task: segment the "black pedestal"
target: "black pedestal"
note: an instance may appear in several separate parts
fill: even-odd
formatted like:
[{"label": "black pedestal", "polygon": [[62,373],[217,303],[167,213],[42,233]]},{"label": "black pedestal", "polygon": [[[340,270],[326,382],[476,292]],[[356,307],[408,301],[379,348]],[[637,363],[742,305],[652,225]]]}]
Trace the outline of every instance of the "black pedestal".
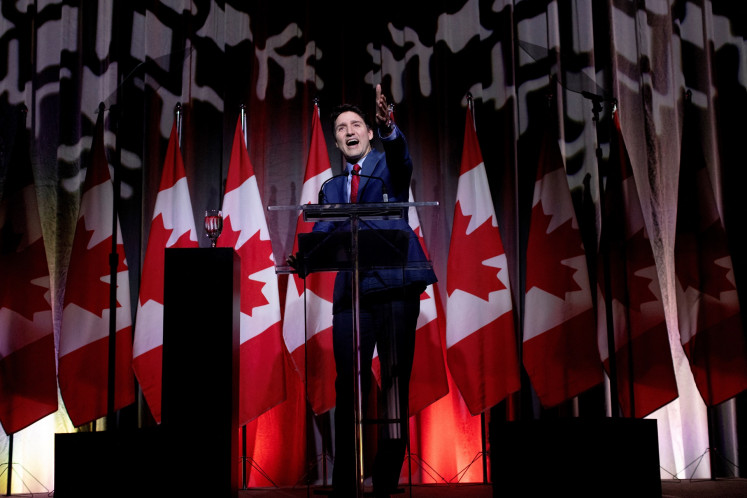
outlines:
[{"label": "black pedestal", "polygon": [[174,490],[174,484],[167,481],[164,447],[160,426],[145,429],[96,432],[60,433],[55,435],[55,483],[54,496],[58,498],[98,498],[103,497],[122,498],[135,496],[145,498],[152,498],[168,496],[167,490]]},{"label": "black pedestal", "polygon": [[231,248],[206,249],[166,249],[165,259],[162,425],[153,428],[55,434],[55,496],[59,498],[139,497],[188,496],[237,497],[239,460],[238,443],[238,374],[240,283],[240,262]]},{"label": "black pedestal", "polygon": [[638,419],[595,419],[574,418],[562,419],[490,423],[490,453],[494,497],[515,496],[631,497],[662,497],[659,463],[657,426],[656,420]]},{"label": "black pedestal", "polygon": [[232,248],[189,249],[166,249],[165,260],[162,411],[162,427],[167,443],[166,452],[175,489],[189,489],[194,496],[237,497],[238,493],[239,454],[238,449],[238,397],[240,278],[240,263]]}]

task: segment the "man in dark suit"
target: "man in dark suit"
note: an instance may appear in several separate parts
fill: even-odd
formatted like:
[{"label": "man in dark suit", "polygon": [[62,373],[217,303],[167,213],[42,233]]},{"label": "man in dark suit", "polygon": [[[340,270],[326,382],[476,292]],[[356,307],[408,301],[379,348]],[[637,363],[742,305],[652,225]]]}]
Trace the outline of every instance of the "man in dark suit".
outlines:
[{"label": "man in dark suit", "polygon": [[[428,284],[436,282],[436,277],[427,261],[418,239],[405,218],[394,220],[361,220],[360,233],[365,235],[366,230],[401,230],[407,237],[407,253],[404,267],[368,269],[360,272],[359,282],[360,364],[363,414],[371,385],[371,364],[375,346],[378,352],[381,367],[382,403],[385,407],[384,417],[397,423],[380,422],[378,446],[372,473],[375,496],[389,496],[397,487],[407,444],[409,381],[414,355],[415,333],[420,306],[420,296]],[[357,106],[343,105],[333,110],[332,117],[335,143],[345,159],[347,175],[339,175],[326,184],[320,194],[320,202],[332,204],[354,202],[363,203],[382,202],[385,193],[389,202],[407,202],[413,166],[404,135],[391,120],[386,99],[377,84],[376,93],[376,124],[384,152],[373,147],[374,131],[368,123],[365,115]],[[333,476],[334,496],[355,496],[356,483],[355,420],[355,359],[353,317],[352,274],[348,271],[340,271],[336,277],[333,302],[333,342],[336,370],[335,454]],[[347,222],[318,222],[313,229],[317,232],[350,232],[350,226]]]}]

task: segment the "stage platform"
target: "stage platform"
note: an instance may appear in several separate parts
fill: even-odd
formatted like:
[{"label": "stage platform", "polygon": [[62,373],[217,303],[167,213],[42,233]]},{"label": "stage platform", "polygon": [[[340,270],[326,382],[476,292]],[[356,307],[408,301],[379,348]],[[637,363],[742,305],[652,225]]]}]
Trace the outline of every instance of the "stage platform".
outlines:
[{"label": "stage platform", "polygon": [[[662,480],[662,498],[747,498],[747,479],[739,478],[720,478],[706,480],[702,479],[694,480]],[[440,485],[414,485],[410,487],[403,487],[403,493],[392,496],[406,498],[412,497],[425,498],[494,498],[492,485],[478,484],[442,484]],[[238,498],[324,498],[326,494],[321,494],[325,488],[309,487],[299,487],[295,488],[266,488],[241,490]],[[504,497],[520,496],[515,490],[511,491],[507,488],[505,493],[495,495],[495,497]],[[599,496],[607,496],[602,489]]]}]

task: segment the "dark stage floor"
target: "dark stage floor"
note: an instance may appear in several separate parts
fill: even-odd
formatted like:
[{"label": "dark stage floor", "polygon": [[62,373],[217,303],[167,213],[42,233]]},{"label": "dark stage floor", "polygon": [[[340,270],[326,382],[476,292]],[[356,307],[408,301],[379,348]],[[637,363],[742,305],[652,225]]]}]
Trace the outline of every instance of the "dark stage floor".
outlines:
[{"label": "dark stage floor", "polygon": [[[735,478],[727,479],[701,480],[662,480],[662,498],[747,498],[747,479]],[[491,485],[475,484],[444,485],[415,485],[403,488],[404,493],[393,496],[405,498],[413,497],[424,498],[493,498],[493,489]],[[268,488],[241,490],[238,498],[286,498],[318,497],[323,498],[327,495],[318,492],[323,491],[319,488]],[[510,492],[498,496],[522,496],[520,492]],[[602,498],[607,494],[602,491],[599,496]]]}]

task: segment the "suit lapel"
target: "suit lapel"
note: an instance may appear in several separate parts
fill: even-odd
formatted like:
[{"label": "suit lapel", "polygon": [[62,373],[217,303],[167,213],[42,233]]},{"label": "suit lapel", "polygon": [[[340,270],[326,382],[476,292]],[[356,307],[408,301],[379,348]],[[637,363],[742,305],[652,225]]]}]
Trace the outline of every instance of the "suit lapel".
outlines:
[{"label": "suit lapel", "polygon": [[376,195],[381,189],[373,185],[369,189],[367,186],[369,182],[378,183],[378,180],[369,178],[367,177],[382,177],[381,170],[383,167],[383,162],[384,154],[374,148],[370,153],[364,164],[364,170],[362,174],[367,176],[360,179],[359,190],[359,202],[377,202],[382,199],[372,199],[371,197]]}]

